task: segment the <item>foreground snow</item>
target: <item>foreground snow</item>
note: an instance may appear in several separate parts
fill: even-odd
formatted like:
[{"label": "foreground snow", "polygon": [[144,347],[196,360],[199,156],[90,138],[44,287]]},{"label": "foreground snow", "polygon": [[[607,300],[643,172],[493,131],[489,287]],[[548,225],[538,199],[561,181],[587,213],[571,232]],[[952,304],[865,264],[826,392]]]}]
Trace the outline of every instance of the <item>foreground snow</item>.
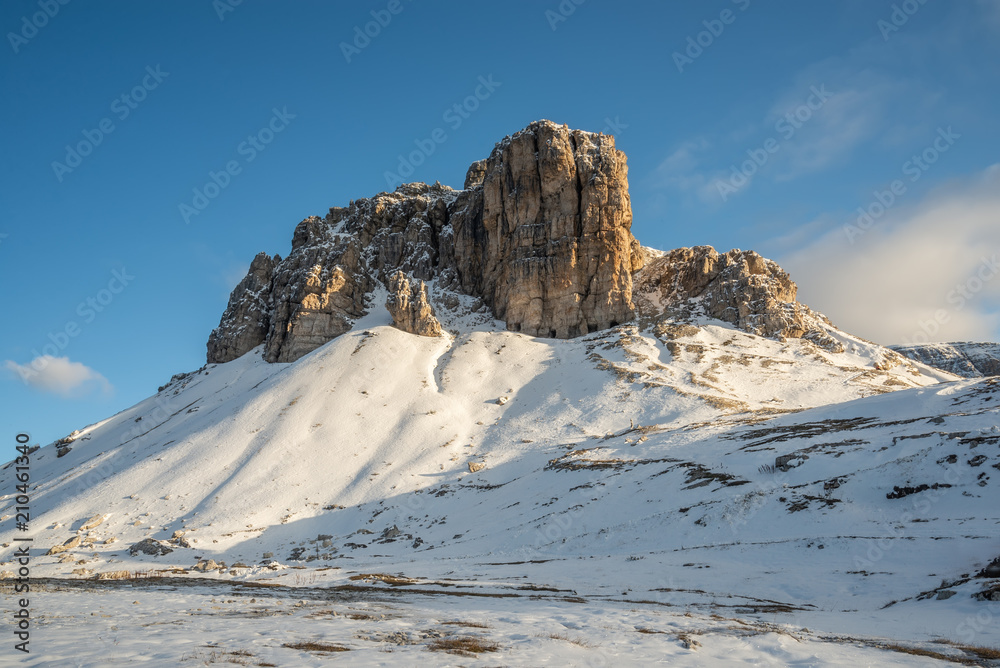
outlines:
[{"label": "foreground snow", "polygon": [[[547,665],[592,667],[665,665],[692,666],[747,664],[769,666],[942,666],[941,660],[904,652],[892,640],[840,637],[791,624],[680,612],[661,606],[614,601],[569,600],[557,595],[505,598],[446,595],[431,596],[377,591],[343,592],[314,588],[248,588],[226,584],[160,583],[137,581],[124,588],[105,586],[87,590],[51,586],[36,595],[41,619],[35,641],[45,657],[29,665],[97,667],[139,664],[160,666],[239,665],[303,666],[478,665],[534,666]],[[953,646],[929,642],[916,649],[957,658],[970,656]]]},{"label": "foreground snow", "polygon": [[[661,339],[628,326],[569,341],[536,339],[483,326],[457,337],[419,338],[387,327],[378,311],[345,335],[291,365],[265,365],[256,353],[176,379],[156,396],[76,435],[61,458],[54,443],[32,454],[32,575],[79,581],[52,581],[33,600],[38,646],[51,665],[97,665],[138,660],[152,646],[161,665],[235,660],[243,649],[265,665],[317,665],[331,658],[355,665],[475,663],[475,657],[429,652],[436,633],[482,637],[497,650],[478,654],[483,665],[645,665],[655,660],[703,665],[736,659],[776,665],[911,665],[938,660],[879,648],[886,643],[978,659],[940,641],[984,647],[1000,646],[1000,605],[981,596],[998,582],[977,575],[1000,551],[997,470],[1000,466],[1000,385],[994,380],[962,380],[904,360],[875,345],[834,331],[846,351],[834,354],[802,339],[779,343],[708,322]],[[0,497],[2,560],[12,558],[14,495]],[[327,655],[282,646],[302,641],[344,645],[351,652]],[[150,537],[173,550],[163,556],[130,555],[128,547]],[[199,577],[198,581],[93,580],[99,575]],[[75,535],[82,542],[61,554],[41,555]],[[0,471],[0,490],[14,490],[12,467]],[[87,642],[104,623],[107,647]]]}]

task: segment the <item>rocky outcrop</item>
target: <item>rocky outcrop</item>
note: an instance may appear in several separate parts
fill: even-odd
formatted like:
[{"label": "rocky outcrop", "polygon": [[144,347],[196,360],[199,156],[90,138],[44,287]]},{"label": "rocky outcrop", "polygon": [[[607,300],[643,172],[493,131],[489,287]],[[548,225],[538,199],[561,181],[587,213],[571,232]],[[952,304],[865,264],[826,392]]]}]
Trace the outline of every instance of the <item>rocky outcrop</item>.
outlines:
[{"label": "rocky outcrop", "polygon": [[1000,375],[1000,343],[955,342],[953,343],[929,343],[920,345],[898,346],[891,346],[892,349],[909,358],[935,368],[966,378],[975,378]]},{"label": "rocky outcrop", "polygon": [[132,545],[128,551],[131,556],[135,556],[140,553],[153,556],[162,556],[174,551],[166,542],[150,538],[146,538]]},{"label": "rocky outcrop", "polygon": [[467,172],[464,183],[463,190],[469,190],[482,185],[485,178],[486,172],[487,160],[483,159],[472,163]]},{"label": "rocky outcrop", "polygon": [[403,331],[421,336],[432,337],[440,336],[442,332],[441,327],[428,300],[426,286],[424,281],[411,283],[402,271],[398,271],[389,280],[389,293],[386,303],[386,307],[393,319],[394,326]]},{"label": "rocky outcrop", "polygon": [[264,359],[270,362],[291,362],[348,330],[356,319],[368,313],[370,297],[378,284],[387,285],[390,274],[399,269],[422,280],[443,276],[439,260],[441,241],[447,224],[449,203],[455,199],[456,191],[441,185],[405,184],[392,193],[380,193],[374,197],[352,201],[348,207],[331,208],[326,218],[309,217],[295,228],[290,255],[268,266],[261,254],[250,273],[233,292],[221,323],[209,339],[209,362],[222,362],[239,356],[264,343]]},{"label": "rocky outcrop", "polygon": [[81,544],[82,537],[78,535],[69,539],[62,544],[51,547],[45,554],[48,555],[53,555],[62,553],[77,547]]},{"label": "rocky outcrop", "polygon": [[615,148],[612,136],[577,131],[541,120],[497,144],[489,157],[470,166],[462,192],[444,186],[415,183],[331,210],[325,218],[309,217],[297,226],[288,258],[257,256],[247,277],[234,290],[227,309],[208,343],[208,362],[227,362],[264,343],[264,359],[273,362],[291,362],[346,331],[371,308],[370,299],[377,285],[388,286],[389,276],[400,270],[420,281],[434,280],[439,288],[480,298],[509,329],[541,336],[572,337],[618,324],[632,318],[631,273],[637,267],[639,246],[630,233],[631,216],[625,155]]},{"label": "rocky outcrop", "polygon": [[569,338],[617,325],[633,317],[632,272],[636,267],[638,246],[630,231],[632,220],[625,155],[616,149],[612,136],[576,131],[542,120],[497,144],[483,168],[474,166],[466,182],[475,183],[483,169],[482,185],[475,188],[469,211],[457,216],[453,224],[456,267],[464,290],[482,297],[498,318],[506,321],[508,329],[539,336]]},{"label": "rocky outcrop", "polygon": [[208,361],[213,362],[226,362],[237,358],[264,342],[270,326],[270,314],[269,299],[275,264],[281,261],[279,256],[270,257],[264,253],[260,253],[253,260],[247,275],[234,290],[232,294],[239,299],[231,299],[228,307],[222,317],[219,327],[212,332],[208,341]]},{"label": "rocky outcrop", "polygon": [[708,246],[662,253],[644,250],[632,235],[626,159],[609,135],[576,130],[541,120],[496,144],[489,157],[471,164],[461,192],[440,184],[411,183],[331,210],[324,218],[309,217],[296,227],[288,257],[257,255],[248,274],[234,290],[219,326],[208,339],[208,362],[228,362],[263,344],[263,358],[270,362],[291,362],[343,333],[372,308],[376,288],[388,289],[394,320],[401,329],[430,336],[440,332],[427,291],[390,278],[399,272],[414,281],[433,282],[432,296],[447,310],[460,303],[460,294],[474,297],[511,330],[542,337],[571,338],[627,322],[638,314],[644,318],[691,318],[696,312],[765,336],[819,336],[808,324],[809,309],[795,302],[795,285],[778,266],[753,252],[733,251],[721,255]]},{"label": "rocky outcrop", "polygon": [[734,325],[745,331],[763,336],[798,338],[813,330],[817,319],[826,320],[795,300],[797,288],[786,272],[773,262],[752,251],[734,250],[721,254],[709,246],[678,249],[651,257],[636,277],[635,292],[641,315],[656,320],[667,318],[682,321],[689,321],[699,316],[717,319]]}]

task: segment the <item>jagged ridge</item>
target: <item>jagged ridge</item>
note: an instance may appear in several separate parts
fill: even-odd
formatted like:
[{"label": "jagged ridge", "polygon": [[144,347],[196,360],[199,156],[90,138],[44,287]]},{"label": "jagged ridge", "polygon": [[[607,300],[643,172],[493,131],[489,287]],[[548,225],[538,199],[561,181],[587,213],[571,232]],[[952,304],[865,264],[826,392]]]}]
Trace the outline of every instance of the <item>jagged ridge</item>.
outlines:
[{"label": "jagged ridge", "polygon": [[632,218],[625,155],[615,148],[613,136],[576,130],[539,120],[496,144],[490,156],[469,167],[463,191],[437,184],[413,183],[332,209],[324,218],[308,217],[296,227],[289,257],[257,255],[246,278],[232,292],[228,307],[208,340],[208,362],[228,362],[265,343],[264,360],[290,363],[350,329],[353,322],[370,310],[375,289],[389,287],[389,277],[400,271],[408,277],[428,282],[430,303],[454,306],[459,295],[474,297],[473,307],[487,310],[510,330],[549,338],[572,338],[635,320],[715,318],[762,336],[811,338],[821,345],[837,346],[823,331],[829,322],[795,301],[795,285],[780,267],[749,250],[720,254],[706,246],[663,253],[642,248],[630,231]]}]

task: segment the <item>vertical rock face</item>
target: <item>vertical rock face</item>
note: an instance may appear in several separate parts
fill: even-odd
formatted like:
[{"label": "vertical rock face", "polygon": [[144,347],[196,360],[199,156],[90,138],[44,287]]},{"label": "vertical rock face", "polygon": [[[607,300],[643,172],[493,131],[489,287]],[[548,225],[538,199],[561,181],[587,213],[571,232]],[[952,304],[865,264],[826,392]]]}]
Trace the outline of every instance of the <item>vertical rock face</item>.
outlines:
[{"label": "vertical rock face", "polygon": [[482,296],[498,318],[505,320],[509,329],[539,336],[566,338],[613,326],[632,318],[634,306],[631,299],[633,254],[639,248],[630,232],[631,214],[625,155],[616,149],[611,136],[576,131],[541,120],[499,143],[483,166],[474,165],[466,179],[468,185],[479,183],[473,192],[482,196],[470,198],[467,215],[455,217],[455,258],[463,290]]},{"label": "vertical rock face", "polygon": [[[219,326],[208,339],[208,362],[228,362],[264,343],[264,360],[289,363],[349,330],[355,320],[372,309],[374,291],[382,286],[390,291],[388,306],[398,327],[426,335],[441,333],[430,303],[437,299],[449,309],[463,302],[459,295],[474,296],[511,330],[537,336],[570,338],[624,323],[638,314],[644,318],[690,318],[697,315],[720,319],[762,336],[816,336],[817,315],[795,301],[796,286],[777,265],[752,252],[732,251],[721,255],[707,246],[662,253],[642,249],[632,235],[626,160],[610,136],[576,130],[541,120],[497,143],[489,157],[470,166],[461,192],[439,184],[412,183],[331,210],[324,218],[308,217],[295,228],[290,255],[283,259],[262,254],[255,258],[246,278],[234,290]],[[406,277],[421,281],[417,288]]]},{"label": "vertical rock face", "polygon": [[234,291],[221,322],[208,341],[209,362],[230,361],[264,342],[266,361],[291,362],[349,329],[353,321],[367,312],[371,294],[378,285],[389,286],[389,277],[398,270],[423,281],[435,281],[435,287],[481,298],[510,329],[540,336],[569,338],[624,322],[633,316],[631,272],[637,267],[639,246],[632,236],[626,161],[610,136],[577,131],[541,120],[497,144],[490,157],[469,167],[463,192],[443,186],[414,183],[330,211],[326,218],[310,217],[296,227],[290,255],[284,259],[259,256],[246,279]]},{"label": "vertical rock face", "polygon": [[427,295],[425,281],[411,283],[402,271],[397,271],[389,280],[389,294],[386,303],[386,307],[393,319],[394,326],[403,331],[413,334],[430,337],[440,336],[442,332],[440,324],[435,316]]},{"label": "vertical rock face", "polygon": [[270,327],[270,311],[269,302],[275,265],[280,259],[279,255],[272,258],[261,252],[253,260],[247,275],[234,290],[228,307],[223,315],[219,326],[209,335],[208,346],[208,362],[226,362],[237,358],[264,342]]}]

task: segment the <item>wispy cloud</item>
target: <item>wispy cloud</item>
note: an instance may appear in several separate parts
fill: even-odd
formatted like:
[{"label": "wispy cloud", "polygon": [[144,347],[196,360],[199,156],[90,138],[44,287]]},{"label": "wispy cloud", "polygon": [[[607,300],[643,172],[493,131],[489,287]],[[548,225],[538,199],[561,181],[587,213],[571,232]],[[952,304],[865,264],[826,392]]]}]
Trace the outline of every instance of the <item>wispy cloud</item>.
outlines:
[{"label": "wispy cloud", "polygon": [[[789,181],[807,174],[818,172],[846,161],[859,145],[878,131],[884,117],[884,103],[889,94],[885,86],[876,85],[868,88],[853,88],[830,93],[831,97],[825,101],[822,108],[800,127],[797,133],[782,145],[782,151],[777,157],[774,179],[778,181]],[[778,108],[773,109],[770,115],[775,125],[802,104],[793,100]]]},{"label": "wispy cloud", "polygon": [[[905,146],[934,126],[931,112],[944,102],[943,94],[922,82],[900,74],[899,55],[873,40],[843,54],[805,66],[775,93],[770,103],[756,112],[742,113],[719,119],[719,126],[740,127],[739,132],[709,132],[681,141],[654,171],[652,186],[698,196],[698,201],[722,203],[734,192],[743,191],[760,181],[785,182],[848,165],[865,149]],[[918,47],[913,40],[900,41],[894,48],[912,51]]]},{"label": "wispy cloud", "polygon": [[660,163],[654,174],[654,185],[669,188],[678,191],[692,193],[705,203],[718,200],[713,184],[718,175],[711,175],[700,170],[705,153],[711,149],[711,143],[707,138],[701,137],[683,143]]},{"label": "wispy cloud", "polygon": [[1000,250],[1000,165],[995,165],[967,181],[943,187],[909,209],[900,208],[889,213],[853,244],[839,228],[800,250],[778,259],[800,286],[799,298],[814,308],[825,313],[841,328],[885,344],[933,341],[996,340],[1000,331],[1000,269],[996,268]]},{"label": "wispy cloud", "polygon": [[1000,0],[978,0],[977,4],[982,12],[985,24],[995,30],[1000,31]]},{"label": "wispy cloud", "polygon": [[19,377],[24,383],[41,391],[55,394],[69,398],[79,398],[97,392],[108,393],[112,392],[112,385],[103,375],[81,363],[70,361],[68,357],[54,357],[44,354],[24,365],[9,360],[5,361],[5,367]]}]

